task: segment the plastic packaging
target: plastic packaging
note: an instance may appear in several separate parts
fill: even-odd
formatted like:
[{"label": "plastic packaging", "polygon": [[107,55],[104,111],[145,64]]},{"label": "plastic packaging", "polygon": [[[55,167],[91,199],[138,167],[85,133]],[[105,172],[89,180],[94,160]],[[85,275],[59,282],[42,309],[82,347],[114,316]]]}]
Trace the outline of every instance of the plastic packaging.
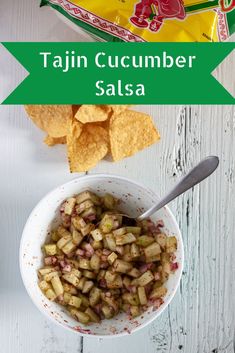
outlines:
[{"label": "plastic packaging", "polygon": [[226,40],[235,30],[235,0],[215,0],[209,1],[181,0],[108,0],[42,0],[41,6],[48,5],[55,9],[86,31],[105,41],[148,42],[216,42]]}]

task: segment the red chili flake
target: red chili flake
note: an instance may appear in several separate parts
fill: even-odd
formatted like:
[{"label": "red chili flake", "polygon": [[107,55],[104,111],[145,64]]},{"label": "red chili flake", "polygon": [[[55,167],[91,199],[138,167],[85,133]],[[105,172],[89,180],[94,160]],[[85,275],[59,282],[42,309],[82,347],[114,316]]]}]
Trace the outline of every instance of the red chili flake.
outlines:
[{"label": "red chili flake", "polygon": [[84,329],[78,326],[74,326],[76,327],[73,327],[73,329],[81,333],[88,334],[92,334],[91,330],[88,329]]}]

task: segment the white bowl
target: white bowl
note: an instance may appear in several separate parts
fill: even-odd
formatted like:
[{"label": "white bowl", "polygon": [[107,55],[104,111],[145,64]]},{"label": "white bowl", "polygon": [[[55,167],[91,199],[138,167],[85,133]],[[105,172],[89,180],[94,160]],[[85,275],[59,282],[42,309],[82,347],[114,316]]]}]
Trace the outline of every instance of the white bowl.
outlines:
[{"label": "white bowl", "polygon": [[116,197],[121,198],[123,202],[120,208],[127,213],[130,209],[138,214],[152,206],[158,199],[155,193],[143,186],[133,181],[123,177],[112,175],[98,174],[80,177],[58,187],[48,194],[39,202],[30,215],[23,232],[20,249],[20,268],[23,281],[29,295],[40,311],[54,322],[61,325],[65,328],[78,332],[79,334],[100,337],[108,337],[121,336],[132,333],[147,325],[159,316],[168,305],[174,296],[178,287],[182,273],[184,255],[182,237],[177,222],[168,207],[165,207],[152,217],[154,221],[159,220],[163,220],[164,224],[164,233],[176,236],[178,243],[178,249],[176,255],[176,260],[179,264],[179,268],[174,274],[170,276],[166,284],[168,292],[161,307],[153,312],[152,307],[142,315],[134,319],[129,319],[125,313],[120,314],[116,317],[110,320],[104,320],[99,324],[93,324],[87,327],[79,323],[69,316],[63,308],[56,303],[50,301],[43,295],[38,286],[37,270],[42,266],[42,258],[41,247],[44,243],[48,233],[53,226],[59,219],[59,208],[63,200],[72,195],[80,192],[89,189],[101,195],[107,192],[112,194]]}]

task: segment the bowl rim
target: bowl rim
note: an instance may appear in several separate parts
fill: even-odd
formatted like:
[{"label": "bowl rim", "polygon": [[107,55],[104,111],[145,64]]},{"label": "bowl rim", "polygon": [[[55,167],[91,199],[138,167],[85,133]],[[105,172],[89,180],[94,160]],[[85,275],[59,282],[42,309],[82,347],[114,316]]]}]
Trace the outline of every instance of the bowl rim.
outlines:
[{"label": "bowl rim", "polygon": [[62,188],[70,184],[73,184],[76,180],[87,179],[94,179],[98,177],[105,178],[112,178],[121,180],[128,183],[134,184],[147,191],[152,193],[158,197],[157,193],[141,183],[129,178],[110,173],[93,173],[95,174],[90,174],[79,176],[71,180],[57,186],[43,196],[39,201],[34,207],[30,213],[24,226],[21,237],[19,251],[19,265],[21,277],[25,288],[27,293],[31,300],[41,313],[48,318],[54,323],[63,328],[69,331],[84,337],[105,338],[105,339],[116,338],[130,335],[135,333],[140,330],[144,328],[155,320],[168,306],[171,302],[175,295],[178,289],[182,276],[183,269],[184,265],[184,245],[181,232],[178,224],[174,215],[168,206],[164,206],[165,209],[170,216],[176,230],[181,243],[181,265],[179,269],[178,268],[179,274],[175,287],[171,290],[171,294],[167,301],[164,302],[156,313],[156,315],[146,321],[146,322],[135,328],[130,332],[125,331],[121,333],[115,334],[106,335],[98,334],[82,333],[74,329],[64,325],[56,320],[45,311],[41,306],[34,298],[29,291],[27,287],[27,283],[26,278],[24,273],[23,256],[23,243],[27,228],[35,211],[40,205],[42,203],[60,188]]}]

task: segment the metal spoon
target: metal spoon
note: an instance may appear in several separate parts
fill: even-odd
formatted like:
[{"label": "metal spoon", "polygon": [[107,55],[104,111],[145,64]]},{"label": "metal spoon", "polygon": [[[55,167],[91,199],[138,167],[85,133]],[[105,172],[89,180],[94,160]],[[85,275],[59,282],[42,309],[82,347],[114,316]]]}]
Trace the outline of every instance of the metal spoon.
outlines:
[{"label": "metal spoon", "polygon": [[166,196],[161,199],[159,203],[158,203],[142,214],[136,217],[124,214],[119,214],[129,219],[133,219],[141,221],[149,217],[167,204],[186,191],[202,181],[209,176],[215,171],[219,164],[219,158],[216,156],[209,156],[204,159],[199,163],[175,185],[175,186]]}]

